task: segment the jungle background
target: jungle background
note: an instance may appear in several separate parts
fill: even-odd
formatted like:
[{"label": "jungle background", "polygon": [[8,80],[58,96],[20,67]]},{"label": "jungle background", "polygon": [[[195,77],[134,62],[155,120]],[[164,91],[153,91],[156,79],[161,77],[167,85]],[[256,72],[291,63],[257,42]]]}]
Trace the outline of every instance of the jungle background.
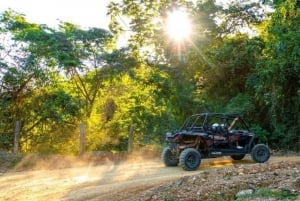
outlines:
[{"label": "jungle background", "polygon": [[[252,129],[274,149],[292,150],[299,151],[300,143],[300,0],[279,0],[254,3],[247,1],[234,1],[228,6],[223,7],[212,0],[187,1],[183,0],[169,1],[122,0],[110,3],[108,7],[110,22],[109,30],[98,28],[82,29],[77,25],[62,21],[58,29],[45,25],[28,22],[25,16],[12,10],[8,10],[0,14],[0,150],[13,151],[15,126],[20,121],[20,138],[19,149],[21,153],[69,154],[79,154],[79,128],[81,123],[86,126],[85,151],[95,151],[124,152],[127,148],[130,129],[134,128],[134,150],[144,149],[157,150],[164,142],[164,133],[179,128],[187,116],[195,113],[208,112],[241,113],[249,120]],[[181,7],[187,10],[193,25],[193,33],[187,40],[178,42],[170,40],[163,29],[168,11]],[[117,44],[118,38],[125,33],[129,35],[128,43],[120,48]]]}]

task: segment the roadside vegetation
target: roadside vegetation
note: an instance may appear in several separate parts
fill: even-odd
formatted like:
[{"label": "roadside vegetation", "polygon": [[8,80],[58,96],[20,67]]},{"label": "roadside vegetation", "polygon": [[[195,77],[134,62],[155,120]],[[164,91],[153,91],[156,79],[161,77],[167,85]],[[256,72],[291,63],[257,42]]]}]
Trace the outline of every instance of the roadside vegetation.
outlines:
[{"label": "roadside vegetation", "polygon": [[[0,150],[13,151],[15,127],[16,122],[20,122],[20,133],[19,152],[25,153],[60,154],[77,155],[79,151],[79,125],[84,124],[86,128],[85,152],[101,151],[117,153],[128,151],[128,134],[133,131],[133,146],[135,150],[158,150],[164,142],[164,133],[178,128],[185,118],[193,113],[210,112],[241,113],[252,123],[251,127],[272,149],[299,151],[300,145],[300,28],[300,3],[296,0],[265,1],[260,3],[239,4],[237,0],[225,8],[211,0],[190,2],[191,1],[125,1],[111,2],[107,9],[111,20],[109,30],[98,28],[83,29],[77,25],[62,21],[58,29],[29,22],[25,16],[12,10],[8,10],[0,14]],[[181,40],[173,40],[166,34],[164,29],[169,12],[179,8],[184,9],[190,18],[192,31],[189,37]],[[130,33],[129,39],[123,47],[117,46],[118,37],[126,33]]]}]

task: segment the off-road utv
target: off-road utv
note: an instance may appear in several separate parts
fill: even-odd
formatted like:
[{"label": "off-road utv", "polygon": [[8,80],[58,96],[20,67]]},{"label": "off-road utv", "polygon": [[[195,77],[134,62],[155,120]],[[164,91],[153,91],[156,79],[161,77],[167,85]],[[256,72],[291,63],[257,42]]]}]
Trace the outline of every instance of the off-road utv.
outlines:
[{"label": "off-road utv", "polygon": [[202,158],[211,158],[223,156],[230,156],[234,160],[240,160],[244,158],[246,154],[251,154],[253,160],[258,163],[263,163],[269,160],[270,154],[269,148],[264,144],[258,144],[258,137],[250,131],[247,123],[241,115],[234,114],[212,113],[202,113],[193,115],[187,118],[183,125],[179,130],[172,133],[166,133],[166,140],[170,145],[164,149],[162,153],[162,159],[166,166],[177,166],[178,164],[185,170],[194,170],[198,169]]}]

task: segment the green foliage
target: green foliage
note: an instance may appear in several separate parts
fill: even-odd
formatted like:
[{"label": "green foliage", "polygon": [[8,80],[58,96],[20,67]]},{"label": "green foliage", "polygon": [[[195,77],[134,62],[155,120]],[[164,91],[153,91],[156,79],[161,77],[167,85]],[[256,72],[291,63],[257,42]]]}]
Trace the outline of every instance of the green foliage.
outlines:
[{"label": "green foliage", "polygon": [[[64,153],[78,153],[79,123],[84,123],[87,129],[86,150],[126,151],[129,129],[134,127],[134,146],[138,148],[162,143],[164,132],[176,129],[185,118],[193,113],[214,112],[242,113],[250,117],[253,122],[252,130],[259,135],[260,139],[273,147],[291,149],[299,146],[300,118],[300,62],[299,7],[296,0],[276,1],[275,12],[268,18],[258,12],[259,4],[248,4],[244,6],[235,3],[226,8],[215,5],[215,0],[198,1],[194,4],[188,1],[125,1],[111,2],[108,11],[111,18],[110,31],[97,28],[82,30],[76,25],[67,22],[61,23],[58,30],[42,25],[27,22],[24,16],[10,10],[0,14],[0,35],[3,42],[0,46],[0,146],[11,151],[13,143],[14,124],[18,119],[22,122],[20,147],[23,152]],[[167,37],[164,28],[167,14],[170,10],[183,6],[189,13],[194,25],[193,34],[189,40],[176,44]],[[115,39],[126,31],[131,31],[128,47],[116,50]],[[239,32],[242,24],[252,29],[259,28],[260,35],[253,37]],[[128,20],[128,27],[122,27],[119,18]],[[222,17],[223,21],[216,23],[216,17]]]},{"label": "green foliage", "polygon": [[267,109],[266,113],[269,120],[268,125],[273,132],[271,136],[271,140],[275,144],[280,147],[290,148],[289,145],[294,143],[299,144],[299,139],[298,134],[300,129],[299,124],[300,109],[299,104],[299,90],[300,70],[299,43],[297,42],[300,38],[299,31],[299,9],[296,8],[296,1],[285,1],[278,4],[276,10],[271,19],[268,30],[268,35],[264,38],[266,46],[263,51],[262,56],[258,59],[254,75],[249,76],[249,80],[252,84],[252,88],[255,93],[255,95],[260,103],[260,107],[266,107]]},{"label": "green foliage", "polygon": [[229,6],[221,11],[218,11],[222,13],[220,19],[219,18],[220,23],[219,27],[219,31],[218,31],[220,35],[230,35],[247,33],[247,31],[255,31],[255,30],[254,26],[261,23],[267,16],[267,13],[263,11],[264,9],[261,4],[254,2],[250,1],[241,3],[238,1],[231,1]]},{"label": "green foliage", "polygon": [[[100,104],[98,111],[102,113],[101,117],[104,117],[103,126],[99,127],[102,131],[108,134],[103,138],[102,143],[108,143],[109,140],[122,142],[124,138],[127,139],[130,125],[134,125],[135,131],[135,138],[138,146],[140,145],[152,143],[160,139],[161,133],[170,123],[166,121],[166,105],[168,100],[164,98],[165,94],[162,93],[162,90],[168,90],[167,79],[166,74],[163,74],[156,69],[143,66],[141,66],[132,72],[126,73],[113,80],[103,92],[107,97],[102,106]],[[127,144],[125,143],[121,150],[126,150]],[[110,114],[108,119],[108,111]]]},{"label": "green foliage", "polygon": [[10,133],[1,133],[4,131],[1,131],[0,138],[0,145],[1,149],[6,150],[8,150],[12,148],[13,146],[13,135]]},{"label": "green foliage", "polygon": [[81,107],[80,102],[78,99],[74,98],[69,94],[62,90],[57,90],[47,93],[47,92],[40,95],[38,95],[31,100],[32,101],[26,105],[31,108],[32,106],[33,110],[32,112],[38,114],[38,116],[42,119],[46,119],[44,120],[50,119],[56,123],[68,122],[73,117],[78,115],[77,113],[79,112]]},{"label": "green foliage", "polygon": [[244,112],[248,113],[254,111],[255,107],[252,99],[247,89],[248,78],[249,74],[253,71],[255,62],[254,62],[259,56],[263,48],[263,42],[258,38],[249,39],[246,35],[237,35],[235,36],[222,38],[222,42],[218,41],[207,53],[209,56],[211,64],[206,66],[200,75],[199,86],[202,92],[206,94],[206,98],[208,102],[213,103],[212,111],[225,112]]},{"label": "green foliage", "polygon": [[225,112],[230,113],[239,113],[248,114],[254,110],[255,108],[254,104],[251,102],[251,98],[248,95],[244,94],[238,94],[237,96],[232,98],[226,106],[225,108]]},{"label": "green foliage", "polygon": [[263,143],[268,144],[268,139],[271,139],[270,133],[266,130],[261,127],[260,125],[255,124],[251,125],[251,126],[250,130],[256,134],[256,137],[257,135],[259,139],[259,143]]}]

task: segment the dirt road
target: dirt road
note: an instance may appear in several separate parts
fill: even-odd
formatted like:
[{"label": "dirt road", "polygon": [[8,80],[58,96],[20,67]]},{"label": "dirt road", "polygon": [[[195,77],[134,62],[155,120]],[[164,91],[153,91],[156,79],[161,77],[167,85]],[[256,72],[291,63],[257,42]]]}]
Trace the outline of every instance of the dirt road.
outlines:
[{"label": "dirt road", "polygon": [[[24,201],[45,200],[49,201],[58,200],[74,201],[93,200],[120,200],[133,198],[137,193],[159,185],[168,181],[174,180],[187,175],[195,175],[202,171],[208,171],[213,168],[220,168],[237,164],[253,164],[252,160],[248,158],[238,162],[234,161],[227,157],[215,159],[203,159],[199,170],[190,172],[184,171],[179,167],[165,167],[158,158],[145,161],[135,161],[135,160],[120,162],[117,164],[112,163],[103,165],[95,166],[76,167],[63,169],[29,171],[5,173],[0,176],[0,201]],[[281,161],[300,161],[300,157],[271,157],[269,163]]]}]

